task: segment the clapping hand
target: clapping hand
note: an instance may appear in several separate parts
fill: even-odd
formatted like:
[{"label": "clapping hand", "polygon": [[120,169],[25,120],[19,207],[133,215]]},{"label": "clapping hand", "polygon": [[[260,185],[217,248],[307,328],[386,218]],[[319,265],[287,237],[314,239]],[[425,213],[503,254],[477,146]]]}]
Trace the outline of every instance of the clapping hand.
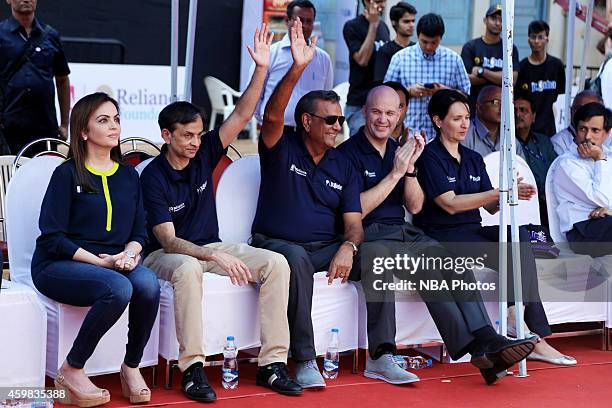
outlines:
[{"label": "clapping hand", "polygon": [[313,59],[316,53],[317,36],[313,37],[312,38],[309,45],[304,37],[301,20],[298,16],[290,29],[291,53],[295,64],[302,67],[307,66]]},{"label": "clapping hand", "polygon": [[269,31],[268,26],[264,23],[260,28],[256,29],[254,36],[254,42],[253,47],[247,45],[247,49],[251,57],[257,66],[265,68],[269,67],[270,57],[270,48],[273,38],[273,33]]}]

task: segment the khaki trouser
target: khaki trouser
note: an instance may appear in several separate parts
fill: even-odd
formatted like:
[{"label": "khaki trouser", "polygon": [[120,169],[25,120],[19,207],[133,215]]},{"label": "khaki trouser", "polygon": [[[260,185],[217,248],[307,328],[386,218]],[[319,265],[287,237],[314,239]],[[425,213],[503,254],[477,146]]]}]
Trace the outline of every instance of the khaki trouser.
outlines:
[{"label": "khaki trouser", "polygon": [[[263,249],[254,248],[246,244],[219,243],[206,244],[204,247],[216,249],[237,257],[247,265],[255,282],[261,283],[259,298],[259,308],[261,331],[260,337],[262,346],[259,354],[258,365],[263,366],[276,362],[286,362],[289,344],[289,330],[287,316],[288,293],[290,274],[288,263],[282,255]],[[203,347],[202,284],[202,272],[210,272],[226,276],[226,272],[215,263],[202,261],[190,256],[181,254],[169,254],[160,249],[150,254],[144,261],[144,265],[153,270],[159,277],[172,283],[174,288],[174,299],[176,330],[179,347],[179,368],[183,371],[196,362],[204,362],[205,358]]]}]

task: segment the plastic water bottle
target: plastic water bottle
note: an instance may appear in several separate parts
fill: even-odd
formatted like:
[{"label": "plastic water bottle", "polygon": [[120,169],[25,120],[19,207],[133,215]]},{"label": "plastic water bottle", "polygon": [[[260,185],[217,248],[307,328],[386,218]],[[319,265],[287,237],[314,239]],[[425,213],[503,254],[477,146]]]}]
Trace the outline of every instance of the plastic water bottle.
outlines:
[{"label": "plastic water bottle", "polygon": [[237,357],[237,349],[235,345],[233,336],[228,336],[226,345],[223,350],[224,360],[222,368],[222,385],[224,389],[236,389],[238,386],[238,365],[236,355]]},{"label": "plastic water bottle", "polygon": [[432,366],[432,359],[426,359],[421,356],[412,356],[394,355],[393,359],[401,368],[405,370],[414,369],[420,369],[430,367]]},{"label": "plastic water bottle", "polygon": [[336,328],[331,328],[330,340],[324,361],[323,377],[327,379],[335,379],[338,377],[339,369],[339,361],[338,340],[338,336],[339,330]]}]

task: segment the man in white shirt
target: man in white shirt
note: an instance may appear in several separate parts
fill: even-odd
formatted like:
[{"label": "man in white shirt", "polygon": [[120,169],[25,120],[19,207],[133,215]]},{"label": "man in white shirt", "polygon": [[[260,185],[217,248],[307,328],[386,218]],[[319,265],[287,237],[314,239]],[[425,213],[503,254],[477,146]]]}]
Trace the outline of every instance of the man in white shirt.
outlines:
[{"label": "man in white shirt", "polygon": [[[563,129],[550,138],[553,145],[555,152],[560,156],[568,151],[572,151],[576,149],[576,143],[574,142],[575,132],[574,126],[571,123],[567,128]],[[584,105],[595,102],[599,103],[603,103],[601,97],[595,92],[591,90],[585,90],[580,92],[575,96],[570,109],[570,115],[571,113],[570,122],[571,122],[574,115],[579,108]],[[606,145],[610,146],[610,140],[606,140]]]},{"label": "man in white shirt", "polygon": [[583,106],[575,113],[573,123],[576,130],[577,148],[562,155],[555,174],[554,191],[558,204],[557,211],[559,218],[561,232],[565,233],[571,249],[577,253],[598,256],[612,254],[612,181],[612,151],[603,146],[612,128],[612,112],[601,103],[591,103]]},{"label": "man in white shirt", "polygon": [[[285,111],[284,123],[286,127],[295,128],[294,112],[297,102],[307,93],[314,90],[330,90],[333,86],[333,70],[330,56],[322,49],[317,47],[315,56],[305,70],[295,87]],[[288,35],[285,35],[282,40],[272,45],[270,51],[270,64],[263,92],[256,107],[255,116],[260,125],[263,121],[264,109],[272,93],[278,84],[288,71],[293,63]],[[316,13],[315,7],[310,0],[295,0],[288,3],[285,20],[288,31],[298,17],[301,21],[305,38],[309,39],[312,34]],[[255,69],[253,65],[251,72]]]}]

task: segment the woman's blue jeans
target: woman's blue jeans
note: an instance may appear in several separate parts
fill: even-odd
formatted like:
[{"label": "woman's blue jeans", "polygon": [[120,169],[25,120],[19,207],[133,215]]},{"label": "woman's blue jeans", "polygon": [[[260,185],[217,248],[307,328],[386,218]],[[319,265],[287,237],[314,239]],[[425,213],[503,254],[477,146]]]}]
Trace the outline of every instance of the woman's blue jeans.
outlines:
[{"label": "woman's blue jeans", "polygon": [[124,361],[127,366],[134,368],[138,367],[155,321],[159,305],[160,288],[156,275],[149,269],[139,264],[132,272],[124,273],[86,263],[69,260],[64,260],[51,263],[32,278],[37,289],[46,296],[58,302],[75,306],[90,307],[66,360],[73,368],[83,368],[86,362],[93,353],[99,341],[121,316],[129,303],[129,322],[128,339]]}]

